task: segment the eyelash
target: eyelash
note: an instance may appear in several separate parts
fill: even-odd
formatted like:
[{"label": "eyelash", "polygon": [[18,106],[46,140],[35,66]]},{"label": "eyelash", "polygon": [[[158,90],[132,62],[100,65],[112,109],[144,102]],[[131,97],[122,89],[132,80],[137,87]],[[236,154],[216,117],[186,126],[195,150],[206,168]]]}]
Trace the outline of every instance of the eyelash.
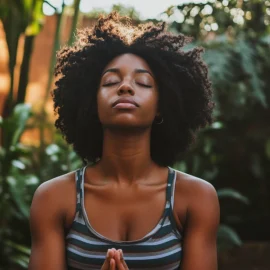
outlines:
[{"label": "eyelash", "polygon": [[140,83],[137,82],[138,85],[148,88],[149,88],[153,87],[150,85],[148,85]]},{"label": "eyelash", "polygon": [[[109,83],[103,84],[103,86],[108,86],[106,87],[112,86],[118,83],[119,82],[113,82]],[[138,85],[148,88],[152,88],[152,86],[150,85],[148,85],[140,83],[137,82]]]},{"label": "eyelash", "polygon": [[119,82],[113,82],[109,83],[103,84],[103,86],[111,86],[117,84]]}]

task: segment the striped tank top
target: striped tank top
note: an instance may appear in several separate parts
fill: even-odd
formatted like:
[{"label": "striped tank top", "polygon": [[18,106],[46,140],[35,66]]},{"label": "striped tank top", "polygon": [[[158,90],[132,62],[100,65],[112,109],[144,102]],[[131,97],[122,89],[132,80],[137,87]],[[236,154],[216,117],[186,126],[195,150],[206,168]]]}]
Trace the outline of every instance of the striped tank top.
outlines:
[{"label": "striped tank top", "polygon": [[166,205],[162,216],[155,228],[141,239],[132,241],[113,241],[103,236],[94,230],[89,221],[87,215],[84,205],[84,176],[86,167],[76,170],[76,182],[77,196],[76,215],[69,231],[66,237],[66,252],[67,266],[69,270],[100,270],[105,260],[107,250],[111,248],[123,249],[124,259],[130,270],[144,270],[148,269],[163,270],[174,270],[179,269],[182,255],[182,237],[176,226],[172,211],[174,199],[174,195],[176,176],[176,171],[168,166],[169,171],[168,175],[166,193]]}]

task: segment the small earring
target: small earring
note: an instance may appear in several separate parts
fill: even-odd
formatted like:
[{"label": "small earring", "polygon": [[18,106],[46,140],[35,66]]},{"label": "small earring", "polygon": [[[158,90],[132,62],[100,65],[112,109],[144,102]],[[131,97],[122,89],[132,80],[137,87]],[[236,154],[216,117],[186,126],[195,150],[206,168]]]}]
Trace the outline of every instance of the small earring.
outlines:
[{"label": "small earring", "polygon": [[159,125],[163,123],[164,120],[163,117],[162,117],[160,122],[155,122],[155,124]]}]

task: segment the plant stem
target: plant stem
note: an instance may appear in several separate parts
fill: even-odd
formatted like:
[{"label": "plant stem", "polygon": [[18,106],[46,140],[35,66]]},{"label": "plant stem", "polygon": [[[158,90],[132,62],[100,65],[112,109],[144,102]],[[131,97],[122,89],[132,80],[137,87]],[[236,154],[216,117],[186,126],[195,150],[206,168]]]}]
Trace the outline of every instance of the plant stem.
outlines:
[{"label": "plant stem", "polygon": [[18,92],[17,97],[16,104],[21,103],[23,103],[25,100],[26,90],[28,82],[29,66],[32,52],[33,46],[34,36],[25,36],[24,52],[21,66],[21,70],[20,74]]},{"label": "plant stem", "polygon": [[17,54],[18,43],[21,32],[20,23],[20,18],[15,19],[15,17],[10,10],[9,15],[3,20],[3,24],[6,36],[6,40],[8,49],[9,57],[9,64],[8,64],[10,76],[10,86],[8,95],[4,105],[3,113],[3,117],[6,118],[11,112],[13,105],[14,82],[14,69],[16,64]]},{"label": "plant stem", "polygon": [[79,14],[79,9],[80,1],[82,0],[75,0],[74,7],[74,14],[71,28],[70,33],[68,44],[70,47],[74,41],[75,35],[74,33],[75,31],[78,20]]},{"label": "plant stem", "polygon": [[49,71],[49,76],[46,89],[45,95],[41,109],[41,113],[40,126],[39,128],[40,132],[40,164],[42,164],[44,158],[45,140],[46,110],[46,105],[49,95],[51,88],[53,77],[54,72],[54,68],[56,61],[56,53],[57,51],[60,47],[60,38],[62,26],[64,10],[65,7],[64,0],[62,2],[62,12],[58,14],[57,15],[56,29],[54,37],[54,43],[53,45],[51,59]]}]

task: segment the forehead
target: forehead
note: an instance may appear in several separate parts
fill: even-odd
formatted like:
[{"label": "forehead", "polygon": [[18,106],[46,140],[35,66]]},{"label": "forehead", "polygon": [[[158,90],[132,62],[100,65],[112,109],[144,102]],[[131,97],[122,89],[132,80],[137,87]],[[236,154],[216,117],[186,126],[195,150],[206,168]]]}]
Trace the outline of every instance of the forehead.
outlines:
[{"label": "forehead", "polygon": [[130,53],[126,53],[116,57],[111,61],[108,63],[104,70],[108,69],[109,68],[118,68],[137,69],[145,69],[151,71],[150,67],[144,59],[134,54]]}]

